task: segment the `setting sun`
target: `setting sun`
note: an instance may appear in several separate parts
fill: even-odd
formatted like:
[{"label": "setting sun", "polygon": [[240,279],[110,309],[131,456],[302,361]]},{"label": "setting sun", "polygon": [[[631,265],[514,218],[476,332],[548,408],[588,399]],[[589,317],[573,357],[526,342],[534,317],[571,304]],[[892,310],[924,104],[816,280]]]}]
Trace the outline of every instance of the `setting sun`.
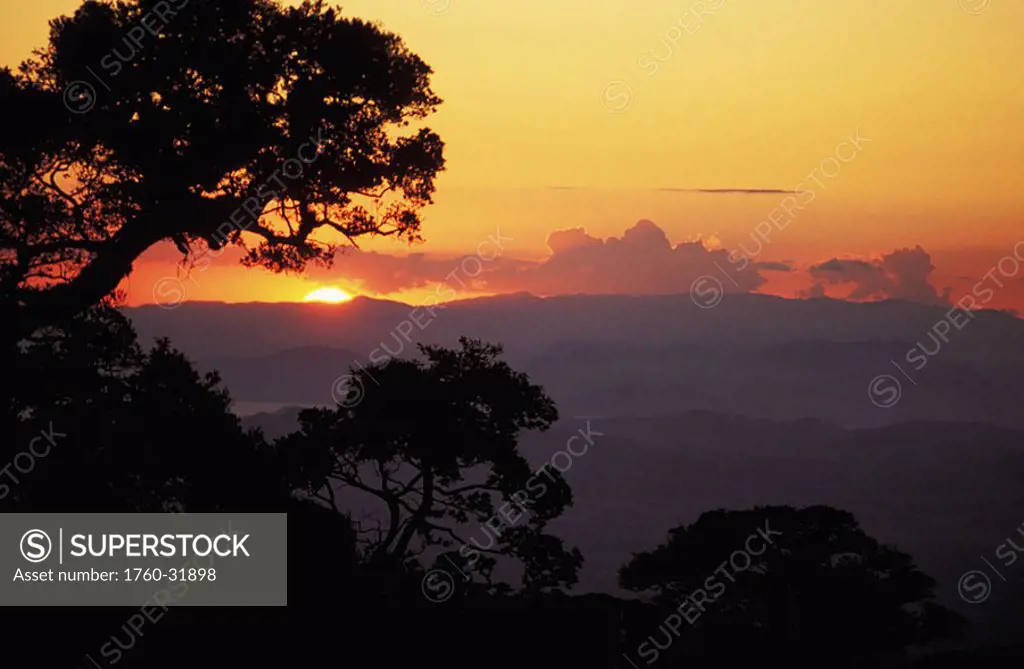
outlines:
[{"label": "setting sun", "polygon": [[310,292],[304,299],[305,302],[341,303],[352,299],[352,295],[340,289],[331,287],[323,287]]}]

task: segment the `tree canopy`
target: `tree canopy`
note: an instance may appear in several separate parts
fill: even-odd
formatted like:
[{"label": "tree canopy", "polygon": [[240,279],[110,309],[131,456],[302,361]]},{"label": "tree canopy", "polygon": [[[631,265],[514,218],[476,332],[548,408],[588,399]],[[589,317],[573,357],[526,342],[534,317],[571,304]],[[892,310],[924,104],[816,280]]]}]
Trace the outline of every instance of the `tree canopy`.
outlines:
[{"label": "tree canopy", "polygon": [[4,318],[18,337],[81,312],[111,293],[143,252],[162,240],[173,241],[183,253],[235,243],[245,248],[244,262],[278,271],[298,270],[311,262],[329,263],[338,247],[375,234],[418,240],[421,208],[431,202],[435,176],[444,166],[442,141],[421,122],[441,103],[430,87],[431,69],[395,35],[374,24],[343,16],[320,0],[286,8],[271,0],[192,0],[186,3],[151,0],[86,1],[73,15],[52,20],[49,44],[16,72],[0,70],[0,100],[6,115],[0,134],[0,294]]},{"label": "tree canopy", "polygon": [[66,329],[44,328],[29,339],[4,370],[0,443],[0,464],[9,466],[0,482],[0,508],[35,512],[76,510],[122,512],[278,510],[289,499],[289,490],[268,444],[259,433],[245,431],[230,409],[231,400],[215,373],[202,374],[164,339],[147,351],[140,346],[128,320],[113,308],[99,307],[73,319]]},{"label": "tree canopy", "polygon": [[957,634],[964,619],[933,602],[935,581],[916,567],[910,556],[865,534],[851,513],[827,507],[763,506],[741,511],[708,511],[691,524],[671,529],[666,542],[652,550],[635,555],[620,571],[620,583],[629,590],[652,593],[655,602],[684,616],[688,622],[676,627],[675,635],[683,641],[664,648],[671,635],[667,628],[649,629],[648,654],[660,648],[679,657],[694,655],[734,656],[746,654],[763,657],[775,653],[794,662],[805,660],[812,666],[846,666],[851,657],[876,663],[901,658],[905,649]]},{"label": "tree canopy", "polygon": [[524,586],[532,591],[574,584],[581,557],[577,550],[567,551],[559,538],[545,533],[545,525],[572,504],[571,490],[557,470],[538,476],[516,446],[523,430],[546,430],[558,415],[554,404],[541,388],[500,360],[501,347],[463,338],[459,349],[421,346],[425,360],[394,359],[352,372],[346,395],[335,409],[310,409],[300,414],[301,430],[279,441],[278,447],[293,464],[292,480],[303,481],[305,490],[334,508],[336,490],[354,490],[377,502],[385,522],[358,526],[362,543],[369,561],[401,563],[435,546],[450,550],[446,557],[480,580],[489,581],[497,555],[513,556],[525,564]]}]

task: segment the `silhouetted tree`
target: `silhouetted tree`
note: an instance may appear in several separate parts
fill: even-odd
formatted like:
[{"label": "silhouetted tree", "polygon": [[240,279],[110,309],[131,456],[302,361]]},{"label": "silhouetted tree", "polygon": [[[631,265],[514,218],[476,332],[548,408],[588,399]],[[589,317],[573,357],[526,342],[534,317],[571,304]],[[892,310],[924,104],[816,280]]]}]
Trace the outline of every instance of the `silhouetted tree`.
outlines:
[{"label": "silhouetted tree", "polygon": [[517,449],[518,435],[522,430],[546,430],[557,417],[555,405],[542,389],[499,359],[501,347],[463,338],[459,349],[421,346],[426,361],[396,359],[353,371],[345,398],[336,409],[309,409],[300,414],[301,430],[277,442],[297,472],[288,478],[305,481],[305,490],[333,508],[340,508],[335,493],[358,491],[379,504],[380,516],[357,525],[370,564],[399,565],[433,546],[457,548],[446,556],[476,580],[490,583],[497,555],[513,556],[524,564],[523,587],[530,592],[574,584],[582,558],[577,550],[566,551],[561,540],[544,532],[547,523],[571,505],[571,491],[557,470],[536,474]]},{"label": "silhouetted tree", "polygon": [[723,666],[732,661],[778,658],[793,666],[878,666],[902,663],[906,648],[955,635],[965,622],[961,617],[933,603],[935,581],[917,569],[909,556],[866,535],[850,513],[821,505],[803,508],[765,506],[743,511],[713,511],[702,514],[695,523],[670,530],[667,542],[649,552],[636,555],[620,570],[620,583],[629,590],[654,593],[654,602],[677,614],[672,623],[649,629],[633,657],[652,664],[663,654],[682,662],[712,657]]},{"label": "silhouetted tree", "polygon": [[259,433],[244,431],[216,374],[200,375],[186,358],[163,340],[145,352],[126,318],[111,307],[97,307],[73,319],[66,328],[41,328],[13,354],[13,364],[5,369],[7,395],[2,398],[4,429],[0,452],[0,466],[8,465],[8,476],[2,479],[0,507],[25,511],[158,511],[181,510],[197,512],[279,510],[290,497],[290,489],[273,459],[273,452]]},{"label": "silhouetted tree", "polygon": [[246,263],[280,271],[300,269],[309,261],[329,263],[339,243],[353,243],[361,236],[389,235],[418,240],[420,208],[431,202],[435,176],[443,167],[443,143],[430,129],[409,127],[429,115],[440,102],[429,86],[430,68],[395,35],[362,20],[345,18],[319,0],[288,9],[271,0],[128,0],[118,3],[87,1],[72,16],[52,20],[49,46],[15,72],[0,70],[0,102],[6,117],[0,132],[0,320],[8,342],[17,341],[42,325],[59,324],[110,294],[144,251],[162,240],[172,240],[183,253],[235,243],[247,249]]}]

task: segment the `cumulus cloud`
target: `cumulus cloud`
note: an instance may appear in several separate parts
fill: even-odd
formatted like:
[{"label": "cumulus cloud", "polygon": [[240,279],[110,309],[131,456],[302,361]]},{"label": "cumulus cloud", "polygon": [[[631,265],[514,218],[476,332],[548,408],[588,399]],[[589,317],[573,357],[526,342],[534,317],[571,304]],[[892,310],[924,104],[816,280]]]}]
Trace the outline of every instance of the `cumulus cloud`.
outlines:
[{"label": "cumulus cloud", "polygon": [[[709,249],[702,241],[672,244],[662,229],[649,220],[641,220],[621,236],[604,239],[590,236],[582,227],[552,232],[547,241],[552,254],[544,261],[515,267],[499,266],[483,275],[487,288],[496,292],[525,291],[540,295],[576,293],[631,294],[662,294],[687,292],[695,280],[704,275],[721,275],[730,265],[727,250]],[[752,267],[745,271],[730,271],[727,276],[733,280],[723,284],[728,292],[750,292],[764,285],[765,279]]]},{"label": "cumulus cloud", "polygon": [[884,299],[896,299],[929,304],[949,304],[951,289],[947,288],[940,294],[929,282],[929,277],[935,268],[932,264],[930,255],[919,245],[912,249],[908,248],[896,250],[877,259],[844,259],[834,258],[813,266],[809,270],[810,275],[816,282],[812,288],[801,293],[801,297],[812,297],[824,295],[826,285],[851,286],[851,291],[845,299],[858,301]]}]

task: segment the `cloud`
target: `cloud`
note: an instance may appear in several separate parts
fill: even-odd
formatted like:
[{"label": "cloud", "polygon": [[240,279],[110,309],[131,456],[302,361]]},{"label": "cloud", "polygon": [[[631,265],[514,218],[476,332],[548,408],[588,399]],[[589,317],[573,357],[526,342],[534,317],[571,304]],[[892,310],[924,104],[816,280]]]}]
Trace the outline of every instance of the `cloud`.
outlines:
[{"label": "cloud", "polygon": [[[384,294],[431,285],[445,281],[446,276],[457,270],[461,259],[415,253],[400,256],[371,252],[366,252],[352,249],[338,254],[330,274],[335,275],[340,272],[347,278],[360,284],[363,289],[380,294]],[[320,274],[322,270],[313,270],[314,275]]]},{"label": "cloud", "polygon": [[700,193],[709,194],[748,194],[755,195],[778,194],[796,194],[798,191],[781,189],[749,188],[659,188],[658,191],[675,192]]},{"label": "cloud", "polygon": [[[666,294],[687,292],[695,280],[704,275],[721,275],[730,263],[727,250],[710,249],[701,241],[672,244],[662,229],[649,220],[641,220],[621,236],[602,239],[590,236],[582,227],[552,232],[548,239],[551,256],[539,263],[522,263],[519,267],[499,266],[482,276],[487,289],[495,292],[526,291],[540,295],[576,293],[631,294]],[[751,292],[767,282],[754,267],[745,272],[730,272],[724,285],[727,292]]]},{"label": "cloud", "polygon": [[[795,194],[799,191],[794,190],[767,188],[694,188],[672,187],[648,189],[653,191],[664,192],[695,193],[710,194],[735,194],[758,195]],[[557,185],[546,187],[550,190],[596,190],[591,188],[577,186]]]},{"label": "cloud", "polygon": [[870,273],[874,266],[869,262],[857,259],[847,259],[841,260],[835,258],[819,264],[811,268],[811,272],[819,272],[827,274],[845,274],[851,276],[862,273]]},{"label": "cloud", "polygon": [[765,271],[790,272],[794,271],[794,268],[790,265],[783,262],[766,261],[754,263],[755,267],[760,270]]},{"label": "cloud", "polygon": [[496,249],[492,246],[486,246],[484,258],[471,253],[459,256],[422,253],[413,253],[402,255],[392,255],[349,248],[339,252],[332,268],[308,267],[311,277],[323,280],[343,280],[359,287],[359,291],[380,294],[398,293],[403,291],[446,283],[459,290],[485,291],[484,276],[500,267],[510,272],[533,267],[536,263],[503,256],[492,257]]},{"label": "cloud", "polygon": [[[343,282],[364,292],[382,295],[452,281],[453,272],[468,285],[470,281],[462,268],[463,260],[473,257],[472,253],[459,256],[419,253],[392,255],[344,247],[337,254],[333,267],[328,268],[312,265],[307,266],[308,277],[319,280]],[[158,265],[169,274],[187,271],[190,265],[173,243],[163,242],[152,247],[140,258],[140,262]],[[232,245],[215,252],[197,247],[191,261],[198,263],[198,271],[206,271],[209,267],[240,269],[239,264],[245,253],[243,249]],[[496,260],[482,264],[487,266],[499,263],[508,267],[519,267],[523,262],[499,256]],[[476,265],[468,264],[469,272],[477,271]],[[493,247],[487,247],[488,255],[495,253]]]},{"label": "cloud", "polygon": [[884,299],[897,299],[929,304],[949,304],[951,289],[947,288],[940,294],[929,282],[929,277],[935,268],[932,264],[930,255],[919,245],[912,249],[908,248],[896,250],[877,259],[844,259],[834,258],[811,267],[808,274],[817,282],[811,289],[801,292],[801,297],[822,296],[826,285],[851,285],[852,289],[845,299],[857,301]]},{"label": "cloud", "polygon": [[826,296],[826,291],[824,283],[820,282],[815,282],[810,288],[798,291],[798,297],[803,298],[820,298]]}]

